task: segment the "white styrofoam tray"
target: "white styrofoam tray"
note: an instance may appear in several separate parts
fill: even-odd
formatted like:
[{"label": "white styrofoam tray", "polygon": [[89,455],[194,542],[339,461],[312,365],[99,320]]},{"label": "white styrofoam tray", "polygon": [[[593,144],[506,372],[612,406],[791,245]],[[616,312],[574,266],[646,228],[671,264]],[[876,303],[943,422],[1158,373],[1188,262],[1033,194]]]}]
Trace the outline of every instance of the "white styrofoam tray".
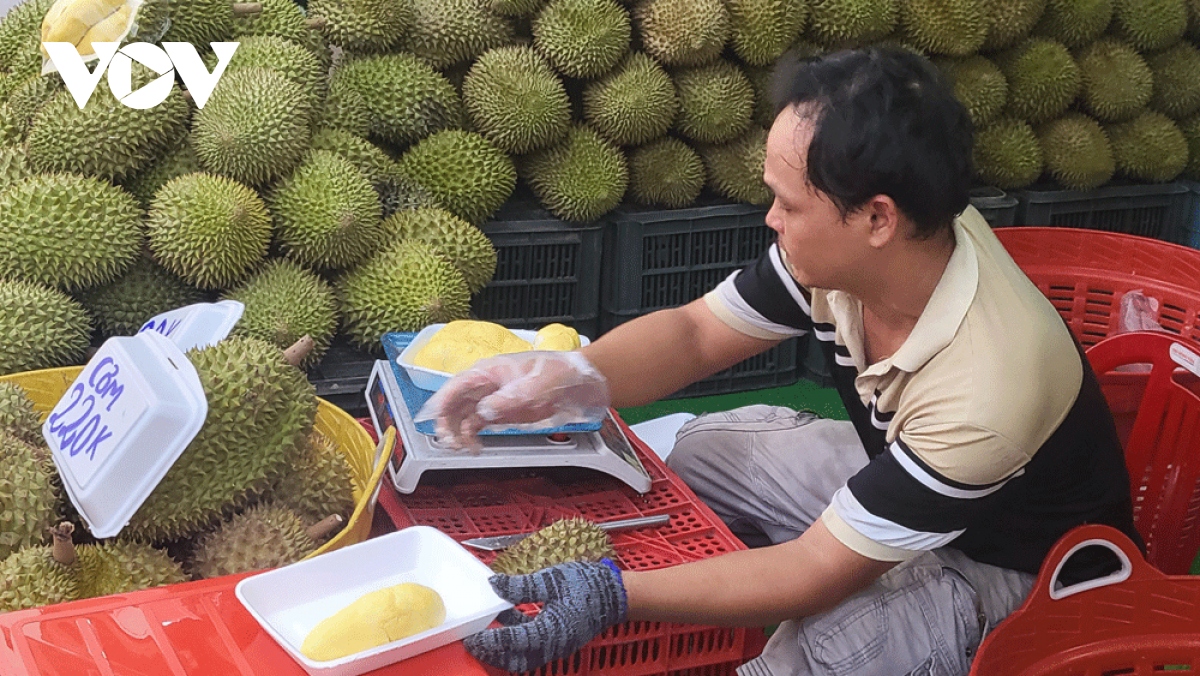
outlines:
[{"label": "white styrofoam tray", "polygon": [[[435,323],[423,328],[397,357],[398,364],[406,370],[414,385],[422,390],[436,391],[454,375],[448,372],[417,366],[411,362],[414,357],[446,323]],[[537,332],[533,330],[509,329],[516,336],[532,344],[536,336]],[[590,340],[585,336],[580,335],[581,346],[589,345]]]},{"label": "white styrofoam tray", "polygon": [[[496,595],[487,581],[493,572],[443,532],[429,526],[414,526],[241,580],[235,590],[237,598],[266,631],[310,674],[325,676],[355,676],[457,641],[484,629],[500,612],[513,606]],[[304,656],[299,649],[307,635],[318,623],[369,592],[410,581],[430,587],[441,595],[446,608],[446,620],[436,628],[332,661],[314,661]]]}]

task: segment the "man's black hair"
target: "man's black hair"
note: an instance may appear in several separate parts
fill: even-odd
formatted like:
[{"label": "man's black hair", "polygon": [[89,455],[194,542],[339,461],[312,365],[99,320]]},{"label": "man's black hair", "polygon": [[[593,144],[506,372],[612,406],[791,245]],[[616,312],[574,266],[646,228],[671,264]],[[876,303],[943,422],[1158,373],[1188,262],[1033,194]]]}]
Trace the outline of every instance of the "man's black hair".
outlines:
[{"label": "man's black hair", "polygon": [[972,174],[972,125],[966,110],[936,68],[924,57],[899,47],[875,46],[863,49],[843,51],[807,60],[781,59],[773,83],[776,115],[789,106],[796,106],[800,115],[815,126],[807,157],[807,177],[812,186],[827,194],[845,217],[877,194],[889,195],[905,215],[915,223],[915,238],[925,239],[952,228],[953,219],[968,206]]}]

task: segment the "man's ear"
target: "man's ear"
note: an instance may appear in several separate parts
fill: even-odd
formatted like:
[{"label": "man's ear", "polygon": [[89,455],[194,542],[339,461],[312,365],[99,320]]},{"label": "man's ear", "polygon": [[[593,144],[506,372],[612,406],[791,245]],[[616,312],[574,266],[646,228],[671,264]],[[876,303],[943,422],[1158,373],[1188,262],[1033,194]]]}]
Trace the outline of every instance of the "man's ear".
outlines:
[{"label": "man's ear", "polygon": [[901,237],[905,226],[901,213],[893,199],[887,195],[879,194],[869,199],[859,211],[868,229],[868,244],[874,248],[881,249],[891,242],[897,240]]}]

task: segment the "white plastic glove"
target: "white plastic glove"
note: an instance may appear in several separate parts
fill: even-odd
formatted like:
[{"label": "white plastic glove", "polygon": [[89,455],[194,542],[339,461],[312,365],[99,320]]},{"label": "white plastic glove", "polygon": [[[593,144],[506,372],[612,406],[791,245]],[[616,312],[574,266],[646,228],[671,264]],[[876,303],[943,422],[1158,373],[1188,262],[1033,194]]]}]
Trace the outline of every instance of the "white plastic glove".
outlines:
[{"label": "white plastic glove", "polygon": [[477,452],[480,448],[477,434],[485,428],[534,430],[576,423],[596,423],[604,418],[611,403],[608,382],[579,351],[527,351],[500,355],[478,361],[473,366],[450,379],[418,412],[415,421],[436,420],[436,432],[441,439],[452,446]]}]

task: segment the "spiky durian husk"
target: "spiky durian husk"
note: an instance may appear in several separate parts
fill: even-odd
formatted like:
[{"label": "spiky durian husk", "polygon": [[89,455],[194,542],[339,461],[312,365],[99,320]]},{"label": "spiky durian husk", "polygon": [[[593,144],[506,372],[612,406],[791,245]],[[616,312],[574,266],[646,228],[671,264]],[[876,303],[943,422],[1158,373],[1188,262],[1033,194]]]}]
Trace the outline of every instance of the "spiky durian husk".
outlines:
[{"label": "spiky durian husk", "polygon": [[346,159],[360,171],[374,186],[386,181],[396,172],[394,160],[381,149],[364,138],[342,129],[324,128],[315,132],[312,139],[311,151],[322,150],[332,152]]},{"label": "spiky durian husk", "polygon": [[292,510],[306,523],[316,523],[329,516],[336,515],[348,520],[355,508],[353,474],[347,459],[337,448],[336,443],[320,433],[314,432],[308,439],[306,450],[294,459],[289,468],[271,490],[274,502]]},{"label": "spiky durian husk", "polygon": [[336,285],[343,321],[343,332],[358,346],[377,352],[381,351],[380,338],[384,333],[395,331],[418,331],[429,324],[468,318],[470,294],[461,273],[431,245],[417,240],[408,240],[393,244],[366,263],[340,278]]},{"label": "spiky durian husk", "polygon": [[142,241],[141,210],[133,196],[124,190],[98,179],[67,174],[46,174],[32,176],[13,184],[0,194],[0,270],[0,278],[35,282],[65,290],[80,289],[112,281],[127,269],[137,257]]},{"label": "spiky durian husk", "polygon": [[181,565],[165,552],[142,543],[114,541],[97,544],[87,544],[76,547],[77,560],[72,567],[78,579],[79,598],[83,599],[125,593],[188,581]]},{"label": "spiky durian husk", "polygon": [[25,139],[32,122],[41,108],[65,90],[61,78],[56,73],[46,76],[34,75],[26,78],[9,96],[6,103],[11,113],[12,123],[16,128],[21,140]]},{"label": "spiky durian husk", "polygon": [[705,183],[706,175],[703,160],[697,152],[678,139],[667,137],[630,150],[627,155],[630,175],[630,194],[635,201],[646,206],[664,206],[668,208],[680,208],[690,205],[699,195]]},{"label": "spiky durian husk", "polygon": [[723,60],[710,65],[676,72],[674,78],[680,105],[679,113],[674,123],[677,130],[688,139],[707,144],[717,144],[730,141],[745,132],[749,127],[754,108],[754,90],[748,78],[735,64]]},{"label": "spiky durian husk", "polygon": [[205,300],[205,293],[189,285],[148,258],[139,258],[121,277],[108,284],[76,292],[75,296],[93,316],[96,327],[103,337],[135,335],[147,320],[163,312]]},{"label": "spiky durian husk", "polygon": [[1110,38],[1100,40],[1081,50],[1076,59],[1082,79],[1081,103],[1085,109],[1099,120],[1107,122],[1123,121],[1132,118],[1148,103],[1155,88],[1155,78],[1145,60],[1130,46],[1119,40]]},{"label": "spiky durian husk", "polygon": [[1181,41],[1173,47],[1147,57],[1149,68],[1153,75],[1153,96],[1150,100],[1149,108],[1177,120],[1188,117],[1200,110],[1200,51],[1188,41]]},{"label": "spiky durian husk", "polygon": [[54,3],[54,0],[28,0],[11,6],[11,10],[0,19],[0,70],[10,70],[12,64],[20,59],[22,50],[26,47],[31,38],[40,38],[41,24],[46,13]]},{"label": "spiky durian husk", "polygon": [[634,7],[633,16],[642,40],[642,48],[651,56],[664,65],[677,67],[700,66],[716,60],[722,51],[731,31],[728,11],[721,0],[647,0]]},{"label": "spiky durian husk", "polygon": [[[749,65],[765,66],[773,63],[788,50],[804,29],[809,13],[808,3],[789,0],[727,0],[726,5],[730,20],[730,42],[735,53]],[[887,2],[878,4],[892,4]]]},{"label": "spiky durian husk", "polygon": [[397,145],[413,143],[437,131],[461,126],[463,116],[461,102],[455,89],[445,77],[412,54],[400,53],[352,59],[338,67],[331,76],[330,91],[336,93],[349,90],[362,99],[362,104],[369,114],[369,130],[372,135]]},{"label": "spiky durian husk", "polygon": [[1072,113],[1044,125],[1036,131],[1048,174],[1065,188],[1076,190],[1090,190],[1108,182],[1115,171],[1115,163],[1108,138],[1097,121],[1081,114]]},{"label": "spiky durian husk", "polygon": [[308,5],[309,16],[324,20],[322,31],[329,43],[350,51],[363,52],[381,52],[391,49],[411,27],[415,18],[415,12],[410,0],[312,0]]},{"label": "spiky durian husk", "polygon": [[183,136],[175,148],[159,158],[134,177],[123,184],[139,201],[143,208],[149,208],[158,190],[172,179],[186,174],[204,171],[187,136]]},{"label": "spiky durian husk", "polygon": [[471,294],[477,293],[493,278],[497,264],[497,252],[490,240],[481,230],[447,211],[436,208],[421,208],[396,213],[383,222],[384,239],[388,241],[407,239],[418,239],[434,246],[461,272]]},{"label": "spiky durian husk", "polygon": [[399,44],[404,51],[412,53],[433,68],[442,69],[475,59],[490,49],[516,43],[515,30],[508,19],[490,10],[484,0],[413,0],[415,15],[411,28]]},{"label": "spiky durian husk", "polygon": [[[6,102],[0,105],[0,147],[15,147],[23,140],[24,132],[24,126],[17,123],[16,116]],[[22,147],[19,151],[23,158],[25,153]]]},{"label": "spiky durian husk", "polygon": [[229,0],[191,0],[181,1],[155,0],[165,3],[170,20],[169,26],[161,39],[163,41],[184,42],[207,46],[210,42],[229,41],[233,36],[236,19]]},{"label": "spiky durian husk", "polygon": [[630,16],[627,10],[613,0],[550,0],[533,21],[532,28],[534,46],[558,72],[573,78],[593,78],[602,76],[611,70],[628,50],[632,32]]},{"label": "spiky durian husk", "polygon": [[245,278],[253,266],[265,257],[271,237],[271,217],[264,202],[253,190],[229,178],[202,173],[191,173],[171,180],[157,192],[146,220],[149,244],[157,261],[165,268],[196,287],[207,289],[226,288]]},{"label": "spiky durian husk", "polygon": [[49,543],[48,528],[58,521],[62,507],[63,496],[57,473],[48,454],[5,430],[0,429],[0,465],[5,469],[0,475],[0,558],[6,557],[23,548]]},{"label": "spiky durian husk", "polygon": [[234,37],[238,39],[254,36],[269,36],[281,38],[311,49],[313,35],[320,35],[317,30],[308,25],[308,18],[302,8],[293,0],[257,0],[262,6],[262,11],[251,15],[238,17],[233,26]]},{"label": "spiky durian husk", "polygon": [[[310,113],[318,113],[324,99],[327,70],[313,53],[301,45],[280,37],[268,36],[248,36],[240,39],[238,47],[224,72],[230,73],[249,68],[262,68],[279,73],[298,86],[309,95]],[[210,70],[216,66],[216,55],[210,53],[204,59]]]},{"label": "spiky durian husk", "polygon": [[1033,124],[1037,124],[1054,118],[1062,114],[1075,99],[1080,89],[1082,82],[1079,69],[1071,55],[1061,43],[1045,38],[1030,38],[1010,50],[997,54],[996,62],[1004,74],[1008,83],[1008,112]]},{"label": "spiky durian husk", "polygon": [[760,127],[753,127],[741,136],[726,144],[700,147],[700,152],[705,164],[709,184],[715,192],[736,201],[759,205],[769,205],[773,199],[773,195],[763,180],[763,168],[765,157],[767,130]]},{"label": "spiky durian husk", "polygon": [[583,92],[583,117],[591,127],[617,145],[636,145],[645,143],[662,136],[668,131],[678,112],[679,106],[674,84],[665,70],[649,56],[639,52],[630,53],[616,70],[603,79],[589,84]]},{"label": "spiky durian husk", "polygon": [[976,128],[980,128],[995,119],[1003,109],[1008,100],[1008,84],[1003,72],[992,61],[981,55],[973,55],[967,57],[937,59],[936,64],[952,83],[955,97],[965,106]]},{"label": "spiky durian husk", "polygon": [[194,115],[191,142],[201,163],[207,170],[253,186],[261,185],[292,170],[302,158],[310,143],[311,94],[280,73],[262,68],[249,67],[224,74],[206,105]]},{"label": "spiky durian husk", "polygon": [[509,156],[478,133],[458,130],[446,130],[427,137],[408,150],[398,161],[398,170],[425,190],[444,208],[473,224],[480,224],[493,214],[509,197],[516,185],[516,170]]},{"label": "spiky durian husk", "polygon": [[1004,117],[978,131],[973,153],[976,172],[988,184],[1004,188],[1021,188],[1037,180],[1043,169],[1043,159],[1036,135],[1027,122],[1010,117]]},{"label": "spiky durian husk", "polygon": [[1047,0],[991,0],[986,9],[988,17],[988,33],[980,50],[985,51],[1003,49],[1011,46],[1028,36],[1046,8]]},{"label": "spiky durian husk", "polygon": [[314,340],[314,347],[301,363],[302,368],[319,362],[327,349],[337,328],[336,298],[330,285],[317,275],[293,262],[281,259],[271,261],[244,284],[226,293],[225,298],[242,302],[245,306],[244,312],[233,331],[234,335],[249,336],[272,343],[283,350],[307,334]]},{"label": "spiky durian husk", "polygon": [[59,563],[53,559],[50,546],[40,545],[23,548],[0,561],[0,608],[1,613],[76,600],[80,598],[79,583],[72,566]]},{"label": "spiky durian husk", "polygon": [[491,564],[491,568],[497,572],[510,575],[528,574],[547,567],[573,561],[598,561],[603,558],[615,556],[615,552],[607,534],[592,522],[578,518],[562,519],[540,530],[501,552]]},{"label": "spiky durian husk", "polygon": [[1138,50],[1144,52],[1160,50],[1171,46],[1181,39],[1188,27],[1188,11],[1184,0],[1113,0],[1113,32],[1125,39]]},{"label": "spiky durian husk", "polygon": [[300,559],[316,548],[316,544],[306,531],[306,524],[291,510],[277,505],[265,504],[252,507],[200,538],[193,552],[191,570],[202,579],[288,565]]},{"label": "spiky durian husk", "polygon": [[1189,155],[1189,160],[1184,172],[1185,176],[1193,180],[1200,180],[1200,114],[1179,122],[1180,129],[1188,143]]},{"label": "spiky durian husk", "polygon": [[544,6],[545,0],[489,0],[488,7],[493,11],[503,16],[512,17],[520,17],[533,15]]},{"label": "spiky durian husk", "polygon": [[326,96],[321,109],[314,123],[314,129],[332,129],[365,138],[371,133],[372,118],[371,111],[367,108],[366,99],[353,88],[347,80],[331,79],[328,84]]},{"label": "spiky durian husk", "polygon": [[245,505],[249,499],[266,489],[270,480],[278,475],[311,431],[316,408],[315,391],[303,372],[287,363],[280,348],[254,338],[230,337],[210,347],[186,353],[198,374],[208,402],[208,413],[202,428],[132,518],[123,533],[132,539],[155,542],[186,537],[215,522],[222,513]]},{"label": "spiky durian husk", "polygon": [[1047,0],[1046,8],[1033,30],[1033,34],[1052,38],[1073,49],[1083,46],[1097,39],[1105,30],[1111,21],[1113,10],[1113,0]]},{"label": "spiky durian husk", "polygon": [[40,418],[26,392],[20,385],[10,382],[0,382],[0,433],[7,432],[27,444],[37,444],[42,442]]},{"label": "spiky durian husk", "polygon": [[13,147],[4,147],[0,142],[0,192],[10,185],[33,174],[26,160],[26,154],[21,148]]},{"label": "spiky durian husk", "polygon": [[34,283],[0,280],[0,348],[0,375],[78,363],[89,344],[91,331],[90,318],[82,306],[64,293]]},{"label": "spiky durian husk", "polygon": [[427,189],[423,188],[396,167],[392,174],[383,181],[374,185],[380,199],[383,217],[386,218],[397,212],[425,207],[442,207]]},{"label": "spiky durian husk", "polygon": [[824,45],[839,46],[863,45],[883,38],[893,32],[899,20],[899,6],[897,0],[883,0],[868,2],[857,0],[815,0],[812,4],[810,26],[807,33]]},{"label": "spiky durian husk", "polygon": [[1188,163],[1188,143],[1184,135],[1174,121],[1159,113],[1147,111],[1127,122],[1112,124],[1105,127],[1110,139],[1117,168],[1125,175],[1136,180],[1163,182],[1172,180],[1181,173]]},{"label": "spiky durian husk", "polygon": [[987,36],[989,27],[986,8],[983,0],[900,0],[901,23],[905,36],[915,47],[926,52],[954,56],[966,56],[979,50]]},{"label": "spiky durian husk", "polygon": [[522,170],[526,181],[540,202],[550,211],[560,218],[569,221],[586,222],[595,220],[618,205],[628,187],[628,171],[623,153],[593,130],[583,125],[576,125],[570,130],[565,142],[525,158]]},{"label": "spiky durian husk", "polygon": [[474,62],[463,82],[463,103],[476,130],[502,150],[515,154],[528,153],[558,142],[565,135],[570,122],[571,105],[562,81],[542,56],[528,46],[508,46],[490,50]]}]

